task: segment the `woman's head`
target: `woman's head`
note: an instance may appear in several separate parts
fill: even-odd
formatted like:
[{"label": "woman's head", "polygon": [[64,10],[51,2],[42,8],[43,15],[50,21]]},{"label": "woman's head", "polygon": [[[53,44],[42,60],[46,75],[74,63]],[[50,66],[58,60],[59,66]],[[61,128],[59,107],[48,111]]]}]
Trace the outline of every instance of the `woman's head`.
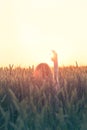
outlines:
[{"label": "woman's head", "polygon": [[35,70],[34,75],[35,79],[37,79],[39,81],[43,81],[43,80],[48,82],[52,82],[53,81],[53,77],[50,67],[49,68],[48,64],[44,63],[40,63],[39,66],[38,64]]}]

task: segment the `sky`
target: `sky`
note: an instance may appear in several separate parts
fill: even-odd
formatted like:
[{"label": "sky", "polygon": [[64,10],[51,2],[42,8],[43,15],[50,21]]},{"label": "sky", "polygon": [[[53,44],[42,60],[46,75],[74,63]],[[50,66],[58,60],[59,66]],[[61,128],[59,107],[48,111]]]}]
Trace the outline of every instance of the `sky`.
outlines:
[{"label": "sky", "polygon": [[18,65],[23,66],[36,65],[41,62],[46,62],[51,65],[52,63],[50,56],[51,50],[55,50],[57,52],[58,56],[58,61],[60,66],[67,65],[75,65],[76,60],[77,61],[79,65],[87,65],[87,0],[4,0],[0,1],[0,66],[7,66],[10,64]]}]

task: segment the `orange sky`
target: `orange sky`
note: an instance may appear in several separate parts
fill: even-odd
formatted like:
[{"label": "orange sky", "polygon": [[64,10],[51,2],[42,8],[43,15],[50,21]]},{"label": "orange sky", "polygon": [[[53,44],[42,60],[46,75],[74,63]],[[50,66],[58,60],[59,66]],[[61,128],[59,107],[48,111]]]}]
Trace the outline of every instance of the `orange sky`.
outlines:
[{"label": "orange sky", "polygon": [[27,66],[34,64],[37,64],[41,62],[46,62],[51,65],[50,55],[52,49],[56,50],[58,54],[59,65],[75,65],[75,61],[77,61],[79,65],[87,65],[87,0],[72,0],[74,1],[66,0],[36,0],[7,0],[2,0],[4,1],[0,1],[0,66],[7,66],[10,64],[18,65]]}]

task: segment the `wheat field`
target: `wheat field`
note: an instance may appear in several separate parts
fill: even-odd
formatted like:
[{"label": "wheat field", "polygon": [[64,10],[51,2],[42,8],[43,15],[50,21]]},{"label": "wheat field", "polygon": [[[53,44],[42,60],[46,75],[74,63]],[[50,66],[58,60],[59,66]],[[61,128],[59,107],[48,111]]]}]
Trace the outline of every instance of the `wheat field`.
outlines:
[{"label": "wheat field", "polygon": [[55,84],[50,84],[49,82],[45,82],[45,80],[42,84],[33,78],[33,71],[34,71],[31,67],[27,68],[16,67],[16,68],[9,66],[10,67],[0,68],[0,130],[87,130],[87,68],[86,66],[78,67],[71,66],[67,67],[60,67],[59,70],[59,79],[60,89],[56,90],[55,88]]}]

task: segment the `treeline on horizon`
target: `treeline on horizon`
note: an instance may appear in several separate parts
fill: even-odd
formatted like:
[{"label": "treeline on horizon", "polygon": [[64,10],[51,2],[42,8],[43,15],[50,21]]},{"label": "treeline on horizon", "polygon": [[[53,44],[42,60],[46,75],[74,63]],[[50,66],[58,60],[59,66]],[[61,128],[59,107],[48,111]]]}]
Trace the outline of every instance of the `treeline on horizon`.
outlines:
[{"label": "treeline on horizon", "polygon": [[15,67],[11,65],[8,66],[10,67],[1,67],[0,70],[0,130],[87,130],[87,66],[75,66],[59,67],[59,79],[60,89],[58,90],[55,89],[55,84],[51,84],[45,81],[41,84],[33,77],[34,69],[34,67],[23,68],[19,67]]}]

